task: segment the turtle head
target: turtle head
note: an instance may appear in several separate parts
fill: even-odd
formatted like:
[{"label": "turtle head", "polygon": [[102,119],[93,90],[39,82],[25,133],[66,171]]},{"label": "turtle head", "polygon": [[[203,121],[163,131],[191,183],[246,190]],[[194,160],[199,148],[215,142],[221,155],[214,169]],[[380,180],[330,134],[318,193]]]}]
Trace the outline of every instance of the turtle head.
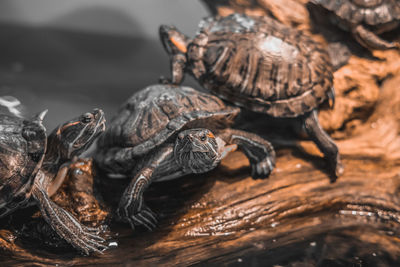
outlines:
[{"label": "turtle head", "polygon": [[221,154],[216,137],[214,135],[209,129],[198,128],[200,129],[192,129],[183,131],[178,134],[175,144],[174,151],[174,155],[175,159],[180,166],[182,166],[185,171],[189,171],[195,173],[203,173],[211,170],[216,167],[221,160]]},{"label": "turtle head", "polygon": [[187,47],[189,43],[189,38],[179,31],[176,27],[172,26],[165,25],[161,25],[159,28],[159,35],[164,48],[169,55],[184,54],[186,54],[187,50]]},{"label": "turtle head", "polygon": [[70,159],[86,150],[93,142],[105,129],[105,123],[104,112],[99,109],[95,109],[91,112],[84,113],[80,116],[61,125],[53,131],[49,138],[48,151],[58,150],[62,159]]}]

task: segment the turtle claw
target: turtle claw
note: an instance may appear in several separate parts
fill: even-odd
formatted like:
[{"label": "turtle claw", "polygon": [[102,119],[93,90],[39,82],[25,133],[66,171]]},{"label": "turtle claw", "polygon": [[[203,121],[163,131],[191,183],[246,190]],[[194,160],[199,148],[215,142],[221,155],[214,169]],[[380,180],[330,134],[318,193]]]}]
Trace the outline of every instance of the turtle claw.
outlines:
[{"label": "turtle claw", "polygon": [[152,223],[156,225],[158,223],[157,216],[157,215],[148,208],[145,211],[144,209],[142,213],[152,222]]},{"label": "turtle claw", "polygon": [[93,232],[93,228],[88,228],[79,224],[77,221],[73,221],[74,218],[65,211],[63,210],[68,217],[71,216],[70,218],[74,225],[69,224],[70,228],[69,230],[70,232],[71,238],[66,238],[69,243],[74,247],[84,252],[84,254],[88,255],[94,252],[99,253],[103,253],[104,249],[105,250],[109,248],[104,244],[106,240],[98,235],[100,232],[99,228],[94,231]]},{"label": "turtle claw", "polygon": [[339,155],[337,155],[334,161],[333,159],[330,164],[330,169],[332,170],[332,174],[331,181],[334,182],[335,182],[337,178],[343,175],[344,171],[344,167],[342,163],[341,162]]},{"label": "turtle claw", "polygon": [[149,231],[151,231],[156,228],[156,226],[152,221],[147,218],[142,214],[139,214],[136,216],[140,218],[140,220],[145,227],[148,228]]},{"label": "turtle claw", "polygon": [[274,168],[274,162],[268,157],[262,161],[255,164],[251,164],[251,176],[256,179],[260,178],[263,179],[268,178],[270,174]]},{"label": "turtle claw", "polygon": [[138,226],[142,225],[150,231],[156,228],[158,222],[156,214],[149,209],[143,202],[142,198],[138,199],[134,199],[130,201],[131,204],[127,206],[123,204],[121,204],[117,212],[118,214],[118,218],[122,221],[128,222],[133,230]]},{"label": "turtle claw", "polygon": [[85,228],[86,230],[95,234],[98,234],[102,232],[102,230],[98,228],[86,227],[85,225]]},{"label": "turtle claw", "polygon": [[126,218],[131,226],[133,230],[134,230],[136,226],[142,225],[148,229],[149,231],[153,231],[156,228],[157,224],[157,220],[155,215],[150,209],[146,208],[145,209],[137,213]]},{"label": "turtle claw", "polygon": [[89,255],[94,252],[102,254],[104,251],[108,249],[108,248],[109,247],[104,244],[97,241],[84,236],[82,236],[79,240],[75,240],[75,241],[73,244],[71,241],[71,244],[75,247],[80,249],[85,255]]},{"label": "turtle claw", "polygon": [[87,232],[87,235],[91,237],[93,239],[101,242],[105,242],[107,241],[103,238],[97,235],[101,232],[100,229],[96,229],[96,231],[91,230],[96,228],[86,228]]}]

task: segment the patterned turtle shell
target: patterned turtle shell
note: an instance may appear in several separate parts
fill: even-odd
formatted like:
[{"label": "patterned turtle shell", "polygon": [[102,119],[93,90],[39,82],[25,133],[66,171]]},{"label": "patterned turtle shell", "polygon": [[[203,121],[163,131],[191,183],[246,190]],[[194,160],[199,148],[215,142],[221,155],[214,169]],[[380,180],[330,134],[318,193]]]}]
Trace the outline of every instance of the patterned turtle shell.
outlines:
[{"label": "patterned turtle shell", "polygon": [[343,20],[353,24],[364,24],[372,26],[385,25],[386,23],[389,28],[395,28],[398,24],[396,21],[400,20],[400,2],[397,0],[312,0],[313,3],[320,5],[336,14],[340,18]]},{"label": "patterned turtle shell", "polygon": [[27,202],[31,194],[35,177],[42,164],[46,149],[47,144],[46,131],[40,119],[27,120],[16,116],[13,114],[7,114],[1,113],[0,116],[0,209],[0,215],[2,216]]},{"label": "patterned turtle shell", "polygon": [[109,147],[113,146],[124,147],[133,147],[132,151],[133,155],[143,155],[164,142],[178,131],[185,128],[206,127],[209,129],[219,129],[231,125],[241,109],[227,105],[217,97],[212,95],[200,92],[189,87],[176,86],[159,84],[150,86],[134,94],[120,109],[99,141],[100,147]]},{"label": "patterned turtle shell", "polygon": [[187,68],[202,85],[224,99],[257,112],[266,113],[275,117],[296,117],[312,110],[328,98],[328,93],[332,88],[332,67],[329,56],[322,46],[300,31],[286,26],[268,17],[254,17],[238,14],[234,14],[226,17],[213,17],[203,20],[200,24],[200,29],[197,35],[188,46],[187,57],[188,63]]}]

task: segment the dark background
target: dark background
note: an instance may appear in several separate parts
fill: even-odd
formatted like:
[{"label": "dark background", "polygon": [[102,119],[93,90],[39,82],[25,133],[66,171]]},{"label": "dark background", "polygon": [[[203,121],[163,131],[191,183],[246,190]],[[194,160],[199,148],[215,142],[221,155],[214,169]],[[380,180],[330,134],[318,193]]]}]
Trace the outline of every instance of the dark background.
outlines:
[{"label": "dark background", "polygon": [[[0,5],[0,95],[12,95],[20,99],[26,107],[26,112],[28,116],[45,109],[49,109],[45,124],[49,130],[62,122],[96,107],[104,109],[109,120],[119,106],[134,92],[146,86],[157,82],[160,75],[169,75],[169,65],[168,58],[158,39],[158,26],[163,23],[175,25],[190,36],[194,35],[199,20],[208,14],[198,0],[132,0],[128,1],[84,0],[63,1],[59,0],[1,0]],[[186,84],[196,86],[192,79],[187,79]]]}]

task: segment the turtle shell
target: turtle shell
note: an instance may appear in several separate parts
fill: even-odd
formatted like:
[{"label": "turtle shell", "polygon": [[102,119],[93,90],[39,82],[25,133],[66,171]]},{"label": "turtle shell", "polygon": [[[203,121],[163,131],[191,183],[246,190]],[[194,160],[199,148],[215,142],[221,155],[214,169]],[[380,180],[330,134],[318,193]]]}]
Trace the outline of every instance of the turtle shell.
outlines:
[{"label": "turtle shell", "polygon": [[321,6],[333,12],[340,18],[351,23],[356,24],[364,24],[372,26],[376,26],[382,24],[386,24],[396,20],[400,20],[400,2],[397,0],[312,0],[313,3]]},{"label": "turtle shell", "polygon": [[327,92],[332,88],[332,67],[328,53],[324,50],[320,44],[296,29],[290,28],[272,19],[265,17],[252,17],[240,14],[234,14],[226,17],[216,17],[203,20],[200,25],[199,33],[188,46],[188,69],[202,85],[224,99],[257,112],[266,113],[275,117],[295,117],[310,111],[327,99]]},{"label": "turtle shell", "polygon": [[155,147],[163,143],[175,133],[183,128],[196,127],[205,127],[212,130],[226,127],[232,124],[240,109],[236,107],[227,106],[224,102],[217,97],[212,95],[200,92],[189,87],[186,87],[160,84],[150,86],[134,94],[120,109],[109,125],[108,129],[101,137],[99,141],[99,147],[133,147],[132,153],[135,155],[141,155],[145,154]]},{"label": "turtle shell", "polygon": [[4,215],[26,202],[29,198],[33,187],[34,179],[42,164],[45,153],[47,143],[46,134],[46,130],[40,121],[24,119],[11,114],[0,113],[0,209],[0,216]]}]

